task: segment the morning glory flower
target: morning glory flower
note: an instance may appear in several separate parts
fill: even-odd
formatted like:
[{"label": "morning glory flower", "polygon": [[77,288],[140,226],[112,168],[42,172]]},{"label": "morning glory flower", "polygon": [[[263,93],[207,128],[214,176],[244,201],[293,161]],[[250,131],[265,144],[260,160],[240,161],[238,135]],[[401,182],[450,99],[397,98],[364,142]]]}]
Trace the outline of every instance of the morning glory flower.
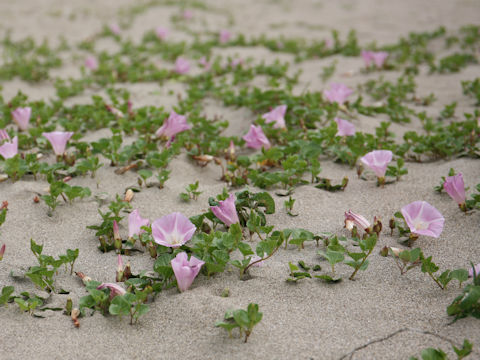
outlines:
[{"label": "morning glory flower", "polygon": [[98,61],[96,57],[92,55],[89,55],[85,60],[85,67],[93,71],[97,70],[99,67]]},{"label": "morning glory flower", "polygon": [[379,51],[380,52],[366,51],[365,50],[361,52],[361,55],[364,60],[365,64],[367,68],[371,66],[373,62],[377,68],[382,68],[389,54],[387,52]]},{"label": "morning glory flower", "polygon": [[97,290],[101,290],[107,288],[110,290],[110,300],[114,298],[115,296],[119,295],[123,296],[122,295],[126,294],[126,290],[124,288],[117,284],[113,283],[103,283],[97,287]]},{"label": "morning glory flower", "polygon": [[205,56],[203,56],[203,57],[199,59],[199,63],[204,69],[208,71],[211,67],[211,63],[209,62]]},{"label": "morning glory flower", "polygon": [[193,15],[193,12],[191,10],[187,9],[185,10],[184,11],[182,15],[185,20],[188,20],[192,19]]},{"label": "morning glory flower", "polygon": [[410,229],[411,233],[419,235],[423,235],[438,238],[443,229],[445,219],[437,209],[425,201],[415,201],[401,208],[401,212],[406,222]]},{"label": "morning glory flower", "polygon": [[260,149],[263,147],[266,149],[270,148],[271,145],[268,139],[263,132],[262,127],[258,126],[251,125],[250,129],[248,133],[242,137],[246,142],[248,147],[255,149]]},{"label": "morning glory flower", "polygon": [[262,118],[266,120],[265,121],[266,123],[270,123],[274,122],[274,128],[286,128],[285,119],[284,119],[287,108],[287,105],[279,105],[269,112],[262,115]]},{"label": "morning glory flower", "polygon": [[186,252],[182,252],[177,254],[175,258],[171,260],[171,265],[175,275],[177,282],[178,287],[181,292],[186,291],[191,285],[201,269],[205,262],[191,255],[189,260]]},{"label": "morning glory flower", "polygon": [[175,65],[175,72],[179,74],[184,74],[188,73],[190,69],[190,66],[189,61],[182,57],[178,57],[176,60]]},{"label": "morning glory flower", "polygon": [[139,211],[140,210],[136,209],[129,214],[128,218],[128,222],[129,238],[131,238],[135,235],[139,235],[146,231],[140,228],[143,226],[148,226],[149,224],[149,219],[145,219],[140,216]]},{"label": "morning glory flower", "polygon": [[324,95],[330,103],[336,102],[340,105],[344,103],[351,94],[353,94],[353,90],[349,88],[345,85],[340,83],[332,83],[330,86],[330,90],[324,90]]},{"label": "morning glory flower", "polygon": [[167,28],[161,27],[157,27],[155,30],[156,35],[160,40],[164,40],[168,37],[169,33],[169,30]]},{"label": "morning glory flower", "polygon": [[10,141],[8,134],[4,133],[6,134],[8,140],[3,143],[0,147],[0,154],[4,159],[8,159],[14,157],[18,152],[18,137],[16,136]]},{"label": "morning glory flower", "polygon": [[337,117],[334,119],[337,124],[337,131],[336,136],[353,136],[355,133],[355,126],[350,122],[346,120]]},{"label": "morning glory flower", "polygon": [[120,26],[117,23],[113,23],[109,25],[109,28],[111,32],[115,35],[119,35],[121,32]]},{"label": "morning glory flower", "polygon": [[226,29],[222,29],[219,34],[219,41],[222,45],[223,44],[227,43],[230,39],[232,34],[227,30]]},{"label": "morning glory flower", "polygon": [[57,156],[60,156],[64,154],[67,142],[73,135],[75,133],[71,132],[67,132],[56,131],[52,132],[46,132],[42,133],[42,134],[50,143],[54,151]]},{"label": "morning glory flower", "polygon": [[196,229],[195,225],[192,224],[189,219],[179,212],[175,212],[155,220],[152,224],[152,234],[156,243],[163,246],[176,248],[181,246],[191,239]]},{"label": "morning glory flower", "polygon": [[176,134],[191,129],[191,126],[187,123],[185,115],[180,115],[176,113],[176,112],[172,110],[169,115],[169,117],[165,120],[163,125],[155,132],[156,136],[159,137],[163,136],[168,138],[167,146],[172,142]]},{"label": "morning glory flower", "polygon": [[19,129],[23,131],[27,130],[29,123],[31,115],[31,108],[29,107],[19,107],[12,111],[11,114],[12,116]]},{"label": "morning glory flower", "polygon": [[370,226],[371,226],[367,219],[363,216],[350,210],[349,210],[344,213],[345,219],[345,228],[346,228],[351,231],[353,228],[353,226],[357,226],[355,227],[365,230],[368,234],[370,231]]},{"label": "morning glory flower", "polygon": [[1,144],[3,140],[8,140],[9,142],[10,138],[8,134],[5,129],[0,129],[0,144]]},{"label": "morning glory flower", "polygon": [[227,226],[234,224],[239,222],[238,216],[235,205],[235,196],[231,193],[228,198],[223,201],[219,201],[219,205],[210,207],[214,215],[219,219]]},{"label": "morning glory flower", "polygon": [[480,275],[480,263],[476,265],[475,264],[474,269],[471,266],[468,271],[469,275],[469,277],[473,277],[474,273],[473,275],[473,270],[475,269],[475,273],[478,278]]},{"label": "morning glory flower", "polygon": [[368,153],[359,160],[364,164],[374,171],[376,175],[379,180],[384,178],[388,163],[392,160],[393,153],[389,150],[375,150]]},{"label": "morning glory flower", "polygon": [[466,198],[465,191],[463,176],[460,172],[458,174],[451,176],[447,177],[443,185],[444,189],[453,200],[456,201],[459,206],[465,205]]}]

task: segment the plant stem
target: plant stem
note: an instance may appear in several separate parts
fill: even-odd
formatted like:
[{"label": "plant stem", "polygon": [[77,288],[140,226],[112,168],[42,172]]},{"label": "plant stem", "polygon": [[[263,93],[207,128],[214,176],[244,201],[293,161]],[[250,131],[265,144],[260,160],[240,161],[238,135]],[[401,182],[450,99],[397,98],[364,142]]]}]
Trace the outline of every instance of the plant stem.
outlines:
[{"label": "plant stem", "polygon": [[363,259],[359,266],[355,268],[354,272],[352,274],[349,278],[349,280],[353,280],[356,274],[361,267],[362,267],[366,260],[373,250],[372,248]]}]

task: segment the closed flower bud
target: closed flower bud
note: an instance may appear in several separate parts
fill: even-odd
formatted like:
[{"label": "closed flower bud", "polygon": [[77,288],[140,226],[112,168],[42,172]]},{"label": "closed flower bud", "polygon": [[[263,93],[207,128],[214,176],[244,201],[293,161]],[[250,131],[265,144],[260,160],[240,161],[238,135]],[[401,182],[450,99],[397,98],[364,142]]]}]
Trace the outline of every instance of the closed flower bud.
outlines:
[{"label": "closed flower bud", "polygon": [[129,189],[128,189],[125,194],[124,201],[129,202],[133,199],[134,194],[133,190]]}]

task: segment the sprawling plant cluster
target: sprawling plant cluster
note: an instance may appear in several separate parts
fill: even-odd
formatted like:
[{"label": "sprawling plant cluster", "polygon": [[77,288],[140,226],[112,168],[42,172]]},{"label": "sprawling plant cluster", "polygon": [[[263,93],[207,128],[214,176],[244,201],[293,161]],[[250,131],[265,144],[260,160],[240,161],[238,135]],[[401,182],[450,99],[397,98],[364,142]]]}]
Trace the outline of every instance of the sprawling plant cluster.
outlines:
[{"label": "sprawling plant cluster", "polygon": [[[119,258],[114,283],[97,282],[94,274],[76,273],[85,286],[85,297],[68,301],[64,312],[79,326],[79,318],[95,311],[129,317],[132,324],[149,311],[149,304],[159,292],[175,287],[186,292],[200,273],[211,279],[228,269],[237,268],[241,280],[249,279],[251,268],[261,266],[283,248],[305,249],[305,242],[315,242],[320,260],[318,264],[289,263],[287,282],[296,283],[302,279],[315,278],[334,284],[343,280],[336,267],[351,267],[350,281],[358,278],[359,271],[365,271],[382,233],[389,232],[376,216],[372,222],[347,208],[343,222],[351,235],[313,232],[299,228],[276,229],[268,220],[276,210],[270,191],[289,198],[283,203],[288,214],[295,217],[293,192],[300,186],[311,186],[324,191],[344,191],[350,179],[333,180],[322,175],[321,161],[328,159],[357,169],[358,176],[383,188],[408,174],[408,163],[459,157],[480,158],[479,110],[456,116],[456,103],[449,104],[435,117],[417,109],[435,102],[435,94],[417,95],[415,77],[423,65],[432,73],[452,73],[476,63],[480,43],[479,26],[467,26],[454,33],[441,27],[433,32],[413,33],[392,45],[361,47],[354,30],[345,37],[333,30],[331,38],[312,41],[289,38],[247,37],[225,31],[196,38],[192,43],[169,41],[167,28],[148,31],[138,43],[122,37],[122,28],[113,26],[75,46],[87,54],[80,79],[53,78],[49,71],[62,65],[61,54],[71,46],[65,43],[54,49],[46,43],[36,44],[31,38],[15,41],[8,36],[1,42],[6,58],[0,70],[0,79],[20,78],[32,82],[54,80],[57,98],[49,102],[31,101],[21,92],[7,101],[0,97],[0,167],[10,183],[23,179],[48,182],[48,190],[35,196],[34,203],[44,203],[49,217],[58,209],[91,196],[96,190],[74,184],[79,177],[94,177],[105,166],[114,166],[117,176],[134,172],[138,183],[106,205],[97,195],[100,222],[88,225],[98,240],[99,252],[116,252]],[[176,211],[155,220],[144,219],[131,203],[135,193],[150,187],[163,188],[171,173],[170,162],[182,153],[198,166],[219,166],[226,187],[222,193],[208,199],[209,210],[188,218]],[[336,55],[363,57],[366,73],[379,72],[378,79],[368,80],[355,89],[333,82],[323,91],[293,92],[301,73],[289,72],[289,63],[257,64],[247,59],[213,57],[214,47],[264,47],[274,52],[294,54],[296,62]],[[470,315],[480,317],[479,268],[438,271],[439,267],[419,248],[389,248],[380,250],[385,257],[391,256],[402,275],[417,267],[444,290],[453,279],[466,286],[446,311],[457,319]],[[440,237],[444,224],[442,213],[421,199],[405,206],[388,223],[391,235],[398,233],[401,242],[411,247],[420,236]],[[114,86],[119,83],[165,82],[175,80],[186,85],[186,94],[173,109],[158,106],[135,106],[128,91]],[[22,275],[47,292],[64,291],[56,286],[55,277],[62,264],[72,269],[80,251],[71,249],[57,259],[43,254],[43,247],[31,240],[31,249],[38,262]],[[254,115],[248,133],[229,136],[223,134],[229,122],[207,117],[203,111],[203,101],[214,98],[227,106],[248,108]],[[470,199],[466,199],[463,176],[452,171],[436,190],[445,190],[466,214],[480,209],[480,183]],[[230,332],[237,327],[246,340],[263,316],[253,302],[246,309],[226,312],[225,321],[216,323]],[[15,296],[13,286],[5,286],[1,292],[0,305],[15,302],[23,310],[33,313],[45,306],[45,299],[25,292]],[[372,133],[357,131],[352,121],[360,115],[371,117],[382,115],[386,118]],[[152,269],[133,274],[127,258],[142,253],[152,258]],[[94,95],[89,105],[69,105],[65,100],[101,86],[108,97]],[[413,121],[422,123],[423,132],[407,131],[400,140],[391,129],[392,123],[407,124]],[[479,78],[462,82],[463,93],[480,103]],[[197,200],[203,192],[200,181],[193,182],[179,196],[184,201]],[[120,47],[116,53],[95,52],[95,42],[108,36]],[[446,48],[454,47],[459,51],[437,59],[430,44],[444,38]],[[112,135],[86,142],[87,132],[109,127]],[[249,82],[262,75],[269,85],[264,88],[251,86]],[[327,81],[336,69],[335,61],[323,71],[322,80]],[[153,59],[159,56],[172,65],[171,69],[157,67]],[[394,80],[385,80],[384,72],[395,70],[402,73]],[[5,202],[0,209],[0,225],[5,221],[8,207]],[[121,234],[120,226],[127,216],[128,236]],[[0,261],[6,248],[0,247]],[[181,27],[181,18],[173,19]],[[194,66],[202,71],[191,72]]]}]

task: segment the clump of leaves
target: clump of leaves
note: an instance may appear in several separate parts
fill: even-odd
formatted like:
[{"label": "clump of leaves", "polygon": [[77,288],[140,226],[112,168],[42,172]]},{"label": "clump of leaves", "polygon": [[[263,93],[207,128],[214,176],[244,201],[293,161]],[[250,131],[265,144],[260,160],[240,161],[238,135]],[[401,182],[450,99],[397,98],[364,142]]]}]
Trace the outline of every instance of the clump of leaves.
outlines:
[{"label": "clump of leaves", "polygon": [[241,336],[245,334],[244,342],[246,343],[253,330],[254,326],[258,324],[262,319],[263,313],[259,312],[258,304],[250,303],[248,306],[246,311],[242,309],[234,310],[230,310],[226,312],[224,317],[224,321],[219,321],[215,323],[215,327],[221,327],[227,330],[231,338],[232,336],[232,330],[238,327]]},{"label": "clump of leaves", "polygon": [[[446,353],[441,349],[429,348],[422,350],[421,355],[422,360],[448,360]],[[471,354],[473,347],[472,343],[465,339],[461,348],[457,348],[453,344],[452,347],[457,356],[457,360],[461,360],[465,358]],[[418,358],[411,356],[409,360],[418,360]]]},{"label": "clump of leaves", "polygon": [[199,181],[195,181],[197,182],[190,184],[185,188],[186,192],[184,192],[180,193],[180,197],[183,201],[187,202],[191,200],[197,200],[199,195],[203,192],[202,191],[198,191],[199,185]]},{"label": "clump of leaves", "polygon": [[454,321],[468,316],[472,316],[476,318],[480,319],[480,274],[476,273],[474,266],[472,263],[473,273],[473,283],[465,286],[461,295],[454,299],[452,303],[447,307],[447,315],[455,317]]}]

